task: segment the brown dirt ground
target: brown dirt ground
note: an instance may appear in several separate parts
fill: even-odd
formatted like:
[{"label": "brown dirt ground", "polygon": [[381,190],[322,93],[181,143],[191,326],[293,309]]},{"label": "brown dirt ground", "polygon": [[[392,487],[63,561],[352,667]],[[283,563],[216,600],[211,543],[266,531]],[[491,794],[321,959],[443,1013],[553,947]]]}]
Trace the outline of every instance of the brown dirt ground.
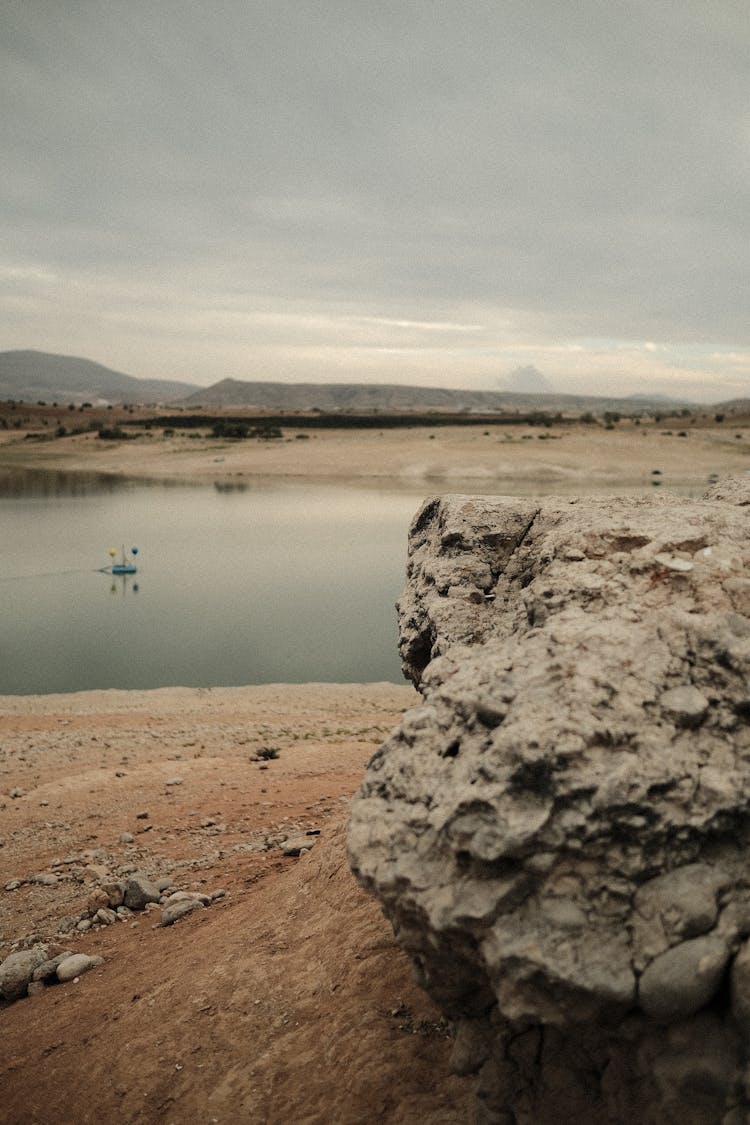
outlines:
[{"label": "brown dirt ground", "polygon": [[[58,942],[77,951],[103,955],[105,963],[78,980],[0,1008],[0,1121],[46,1125],[100,1121],[280,1125],[455,1123],[471,1120],[470,1084],[447,1075],[450,1040],[438,1014],[417,988],[379,908],[356,886],[344,858],[344,826],[348,804],[370,755],[415,696],[411,688],[377,684],[268,686],[230,689],[166,689],[150,692],[95,692],[61,696],[0,698],[0,885],[52,870],[68,874],[56,887],[28,884],[0,894],[0,958],[22,937],[53,938],[61,918],[81,910],[100,869],[131,863],[154,876],[169,875],[177,888],[227,891],[226,897],[167,928],[157,926],[158,911]],[[294,860],[278,851],[247,851],[264,836],[320,829],[314,850]],[[263,746],[279,748],[276,760],[254,761]],[[123,831],[135,836],[133,845],[118,842]],[[179,775],[182,785],[164,784]]]}]

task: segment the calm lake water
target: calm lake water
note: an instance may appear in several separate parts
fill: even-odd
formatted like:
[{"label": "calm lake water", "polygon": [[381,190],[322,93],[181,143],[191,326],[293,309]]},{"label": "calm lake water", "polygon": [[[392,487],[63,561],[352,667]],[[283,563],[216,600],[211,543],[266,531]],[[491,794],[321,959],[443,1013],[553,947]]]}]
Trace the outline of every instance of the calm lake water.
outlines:
[{"label": "calm lake water", "polygon": [[[0,533],[2,545],[0,660],[0,695],[63,692],[100,688],[149,688],[163,686],[227,686],[253,683],[323,681],[340,682],[403,681],[398,655],[394,604],[404,584],[407,528],[425,493],[325,485],[296,486],[261,483],[236,486],[150,484],[79,474],[19,472],[0,476]],[[137,575],[114,577],[97,569],[109,565],[108,548],[139,547]]]},{"label": "calm lake water", "polygon": [[[171,685],[208,686],[271,682],[403,680],[396,648],[395,601],[404,583],[407,526],[421,499],[415,495],[332,487],[231,487],[143,484],[61,474],[17,474],[0,479],[0,533],[2,537],[0,694],[64,692],[97,688],[146,688]],[[109,564],[108,547],[139,547],[137,575],[116,577],[96,570]]]}]

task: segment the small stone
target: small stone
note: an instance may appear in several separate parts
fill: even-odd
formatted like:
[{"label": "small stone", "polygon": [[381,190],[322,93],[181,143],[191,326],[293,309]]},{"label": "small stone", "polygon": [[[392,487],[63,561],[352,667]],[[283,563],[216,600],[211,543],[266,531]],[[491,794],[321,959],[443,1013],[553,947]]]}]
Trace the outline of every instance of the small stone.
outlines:
[{"label": "small stone", "polygon": [[10,892],[18,889],[22,884],[20,880],[12,880],[5,885],[4,890]]},{"label": "small stone", "polygon": [[33,982],[44,981],[56,976],[56,971],[60,963],[68,957],[72,955],[72,951],[67,950],[45,961],[36,968],[33,973],[32,978]]},{"label": "small stone", "polygon": [[210,896],[199,892],[177,891],[168,896],[165,903],[169,904],[182,901],[199,901],[203,906],[209,906],[212,900]]},{"label": "small stone", "polygon": [[226,897],[227,893],[225,889],[217,889],[211,893],[210,897],[212,901],[216,901],[222,898]]},{"label": "small stone", "polygon": [[0,965],[0,995],[7,1000],[16,1000],[25,995],[35,969],[46,960],[48,955],[46,947],[41,946],[10,954]]},{"label": "small stone", "polygon": [[145,819],[149,819],[150,815],[148,811],[142,810],[135,814],[135,818],[140,820]]},{"label": "small stone", "polygon": [[176,776],[169,779],[165,782],[166,786],[178,786],[183,784],[183,778],[179,776]]},{"label": "small stone", "polygon": [[134,837],[131,833],[127,832],[123,832],[118,838],[118,842],[123,843],[130,844],[134,842]]},{"label": "small stone", "polygon": [[110,905],[108,895],[104,888],[99,887],[94,889],[88,897],[85,906],[86,912],[90,915],[94,915],[101,908],[105,908]]},{"label": "small stone", "polygon": [[12,799],[17,799],[22,797],[25,795],[25,791],[22,788],[16,787],[10,790],[9,795]]},{"label": "small stone", "polygon": [[163,877],[156,880],[156,885],[160,892],[163,892],[169,888],[172,884],[172,879],[168,877]]},{"label": "small stone", "polygon": [[662,694],[659,700],[661,706],[680,727],[694,728],[700,725],[705,717],[710,703],[699,690],[689,684],[668,690]]},{"label": "small stone", "polygon": [[35,874],[31,879],[30,882],[36,885],[47,886],[54,886],[58,885],[59,879],[54,874],[46,873]]},{"label": "small stone", "polygon": [[501,700],[495,699],[487,695],[477,701],[476,706],[476,715],[478,720],[485,726],[491,729],[497,727],[506,717],[508,710],[508,704]]},{"label": "small stone", "polygon": [[96,913],[93,920],[103,925],[108,925],[112,924],[116,921],[118,916],[115,911],[108,908],[100,908]]},{"label": "small stone", "polygon": [[310,837],[306,836],[296,836],[286,840],[281,846],[283,856],[298,856],[311,849],[315,842],[315,837]]},{"label": "small stone", "polygon": [[709,1003],[720,983],[729,955],[725,941],[716,936],[704,936],[677,945],[655,958],[642,975],[639,982],[638,995],[640,1007],[651,1018],[669,1023],[690,1016]]},{"label": "small stone", "polygon": [[67,982],[96,967],[104,962],[103,957],[91,956],[84,954],[72,954],[61,962],[57,968],[57,979],[61,982]]},{"label": "small stone", "polygon": [[191,898],[170,903],[162,912],[161,919],[161,926],[167,926],[172,925],[179,919],[183,917],[197,909],[205,909],[204,904],[196,898]]},{"label": "small stone", "polygon": [[92,928],[92,923],[90,919],[81,919],[76,925],[75,929],[79,932],[87,932]]},{"label": "small stone", "polygon": [[660,553],[655,556],[655,561],[663,568],[679,573],[687,573],[693,570],[694,565],[691,561],[666,553]]},{"label": "small stone", "polygon": [[133,910],[141,910],[150,902],[159,902],[160,892],[156,884],[150,880],[142,876],[133,875],[127,880],[124,898],[124,905]]},{"label": "small stone", "polygon": [[103,884],[102,891],[107,895],[107,903],[100,905],[115,909],[122,905],[124,901],[126,883],[117,881],[119,882],[111,882]]}]

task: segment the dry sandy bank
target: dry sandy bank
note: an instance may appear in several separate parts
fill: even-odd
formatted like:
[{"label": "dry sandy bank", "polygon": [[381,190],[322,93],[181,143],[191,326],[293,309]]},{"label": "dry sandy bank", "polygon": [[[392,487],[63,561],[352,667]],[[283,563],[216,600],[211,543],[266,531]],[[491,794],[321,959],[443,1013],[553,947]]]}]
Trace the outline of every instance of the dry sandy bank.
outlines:
[{"label": "dry sandy bank", "polygon": [[611,432],[600,426],[514,427],[442,427],[401,430],[312,430],[301,440],[289,429],[284,440],[230,442],[179,434],[165,439],[160,431],[125,442],[102,441],[90,433],[43,443],[19,440],[0,444],[0,468],[18,466],[76,471],[95,471],[151,479],[233,480],[239,477],[262,477],[350,482],[378,481],[429,492],[472,488],[497,492],[560,488],[566,490],[642,486],[650,481],[652,470],[660,469],[664,484],[703,486],[711,474],[739,473],[750,467],[750,433],[727,425],[666,430],[652,423],[622,424]]},{"label": "dry sandy bank", "polygon": [[[220,900],[165,929],[156,925],[159,911],[83,933],[56,937],[64,947],[105,957],[104,964],[73,983],[49,987],[41,994],[0,1008],[3,1121],[66,1125],[97,1121],[301,1125],[386,1123],[451,1125],[471,1119],[468,1083],[447,1076],[447,1029],[411,981],[410,971],[376,905],[356,887],[344,859],[343,828],[348,803],[369,757],[415,694],[410,688],[378,684],[282,686],[206,690],[179,689],[0,699],[2,846],[0,850],[0,956],[21,936],[55,937],[60,920],[81,910],[104,869],[113,876],[133,865],[180,888],[227,892]],[[318,831],[312,851],[296,859],[254,846],[291,832]],[[28,881],[40,873],[58,875],[52,887]],[[256,761],[262,747],[278,748],[279,758]]]}]

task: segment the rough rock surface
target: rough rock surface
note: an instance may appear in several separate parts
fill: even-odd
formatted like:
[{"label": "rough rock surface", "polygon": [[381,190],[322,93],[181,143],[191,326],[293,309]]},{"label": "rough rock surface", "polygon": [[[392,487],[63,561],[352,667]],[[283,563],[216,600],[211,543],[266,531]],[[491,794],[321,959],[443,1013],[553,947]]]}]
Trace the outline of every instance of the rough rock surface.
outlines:
[{"label": "rough rock surface", "polygon": [[643,1125],[736,1125],[750,1119],[750,941],[750,484],[731,480],[695,502],[674,497],[532,501],[497,498],[442,497],[425,503],[411,527],[407,586],[399,606],[403,667],[424,696],[373,758],[351,813],[349,859],[359,880],[378,897],[423,985],[457,1027],[453,1063],[456,1073],[477,1073],[478,1121],[508,1125],[556,1125],[570,1121],[623,1122],[637,1113]]}]

